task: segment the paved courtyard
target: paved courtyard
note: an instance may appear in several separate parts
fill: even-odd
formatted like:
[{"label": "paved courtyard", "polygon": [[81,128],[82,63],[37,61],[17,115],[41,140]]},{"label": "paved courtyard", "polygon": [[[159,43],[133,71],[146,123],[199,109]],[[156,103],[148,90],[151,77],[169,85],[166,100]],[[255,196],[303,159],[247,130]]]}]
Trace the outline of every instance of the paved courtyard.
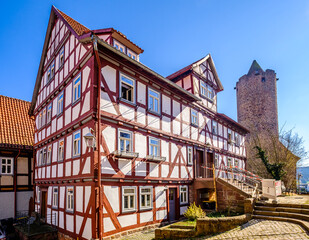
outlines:
[{"label": "paved courtyard", "polygon": [[[309,239],[309,237],[303,229],[299,225],[285,222],[272,221],[264,220],[256,220],[254,219],[243,225],[242,226],[221,234],[215,235],[217,236],[195,238],[200,240],[204,239],[211,240],[220,240],[224,239],[237,240],[298,240]],[[123,240],[149,240],[154,239],[154,230],[148,230],[143,232],[134,234],[130,236],[123,238]]]}]

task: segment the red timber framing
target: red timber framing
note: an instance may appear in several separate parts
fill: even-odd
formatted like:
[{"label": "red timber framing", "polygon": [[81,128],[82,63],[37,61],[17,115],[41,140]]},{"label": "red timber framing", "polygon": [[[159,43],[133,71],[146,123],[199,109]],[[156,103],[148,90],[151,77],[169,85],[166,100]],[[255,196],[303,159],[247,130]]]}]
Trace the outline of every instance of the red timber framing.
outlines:
[{"label": "red timber framing", "polygon": [[[177,219],[183,214],[189,204],[189,189],[196,177],[197,159],[197,150],[202,148],[205,162],[210,161],[207,157],[207,151],[219,155],[219,163],[226,165],[227,158],[237,159],[245,167],[244,136],[248,131],[232,120],[205,105],[194,89],[192,82],[200,76],[192,73],[189,79],[191,86],[187,89],[184,82],[176,83],[161,76],[112,46],[113,35],[102,40],[99,34],[111,31],[103,30],[91,31],[78,23],[53,7],[45,42],[30,113],[36,119],[35,140],[35,203],[36,211],[40,212],[46,204],[46,214],[56,217],[47,223],[57,226],[60,232],[73,238],[86,239],[107,237],[117,233],[139,227],[171,220],[173,216]],[[128,101],[121,98],[120,76],[124,76],[132,82],[131,92],[134,100]],[[129,143],[130,155],[119,153],[121,148],[120,132],[125,132]],[[90,132],[96,136],[96,148],[87,147],[83,136]],[[150,91],[156,93],[159,111],[155,112],[150,110]],[[218,86],[217,91],[223,90],[215,73],[213,80],[208,80],[206,73],[204,81],[212,86]],[[230,141],[230,132],[239,134],[241,139],[238,147]],[[116,31],[118,41],[133,47],[129,40]],[[175,213],[168,198],[173,188],[175,192]],[[196,125],[191,123],[191,109],[196,111],[198,121]],[[157,153],[155,157],[150,154],[154,143]],[[42,202],[42,191],[46,192],[46,203]],[[51,103],[50,119],[45,119]],[[214,64],[210,64],[206,71],[213,71]],[[80,29],[84,29],[85,33],[80,33]],[[80,94],[76,100],[76,91]],[[215,123],[217,131],[213,131]]]}]

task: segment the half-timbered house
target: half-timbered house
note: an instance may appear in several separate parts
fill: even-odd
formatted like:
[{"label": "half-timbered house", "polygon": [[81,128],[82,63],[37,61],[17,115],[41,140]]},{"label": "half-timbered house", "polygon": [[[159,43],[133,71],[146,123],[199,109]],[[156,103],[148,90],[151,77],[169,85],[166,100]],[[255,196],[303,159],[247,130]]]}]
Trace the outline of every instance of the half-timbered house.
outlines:
[{"label": "half-timbered house", "polygon": [[0,219],[12,218],[16,217],[19,213],[28,214],[30,200],[33,195],[33,177],[32,173],[33,169],[33,146],[34,124],[34,120],[29,117],[28,112],[31,103],[25,101],[0,95]]},{"label": "half-timbered house", "polygon": [[90,30],[54,7],[52,8],[29,114],[35,117],[35,208],[49,223],[57,226],[61,234],[81,239],[101,238],[129,230],[163,222],[176,220],[182,215],[191,201],[202,201],[214,187],[207,184],[201,184],[197,186],[201,194],[197,194],[193,184],[195,179],[204,179],[206,183],[212,180],[212,164],[217,166],[217,174],[223,177],[227,174],[219,166],[235,165],[245,169],[245,157],[244,140],[247,130],[237,123],[223,114],[217,113],[217,95],[223,88],[210,55],[165,78],[138,61],[143,50],[120,32],[112,28],[95,30]]}]

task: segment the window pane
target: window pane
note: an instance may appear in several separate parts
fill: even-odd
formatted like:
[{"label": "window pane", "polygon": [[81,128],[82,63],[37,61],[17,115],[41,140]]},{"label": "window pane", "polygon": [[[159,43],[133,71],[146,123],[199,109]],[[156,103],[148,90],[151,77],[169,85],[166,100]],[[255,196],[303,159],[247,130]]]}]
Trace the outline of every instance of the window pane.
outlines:
[{"label": "window pane", "polygon": [[124,189],[124,193],[126,194],[133,193],[134,194],[135,193],[135,189]]},{"label": "window pane", "polygon": [[124,144],[125,141],[121,139],[120,142],[120,149],[121,151],[125,151]]},{"label": "window pane", "polygon": [[141,195],[141,207],[145,207],[146,206],[145,201],[146,203],[145,199],[145,195]]},{"label": "window pane", "polygon": [[151,90],[149,90],[149,94],[152,96],[153,96],[157,98],[159,98],[159,93],[155,92]]},{"label": "window pane", "polygon": [[123,76],[121,76],[121,80],[127,84],[133,87],[133,80],[127,78]]},{"label": "window pane", "polygon": [[124,132],[120,132],[120,137],[121,137],[125,138],[130,139],[130,137],[131,137],[129,133]]},{"label": "window pane", "polygon": [[130,208],[134,208],[134,196],[130,196]]},{"label": "window pane", "polygon": [[128,196],[124,196],[124,209],[128,209]]}]

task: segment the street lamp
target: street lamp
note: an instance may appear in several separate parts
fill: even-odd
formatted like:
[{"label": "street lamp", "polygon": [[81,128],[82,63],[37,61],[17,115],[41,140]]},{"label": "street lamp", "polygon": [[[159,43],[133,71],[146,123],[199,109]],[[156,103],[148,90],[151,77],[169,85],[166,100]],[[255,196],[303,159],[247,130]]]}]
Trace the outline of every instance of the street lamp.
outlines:
[{"label": "street lamp", "polygon": [[88,133],[83,136],[85,140],[87,148],[88,147],[92,147],[94,150],[96,146],[96,139],[95,137],[91,132],[94,132],[94,130],[90,128],[90,132],[88,132]]}]

